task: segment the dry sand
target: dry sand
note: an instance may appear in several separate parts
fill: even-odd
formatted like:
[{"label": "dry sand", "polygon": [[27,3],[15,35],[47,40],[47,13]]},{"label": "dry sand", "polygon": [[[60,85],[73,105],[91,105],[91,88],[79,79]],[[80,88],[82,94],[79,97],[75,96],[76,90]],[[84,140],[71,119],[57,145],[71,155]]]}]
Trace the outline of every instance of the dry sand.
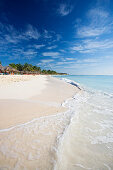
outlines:
[{"label": "dry sand", "polygon": [[79,91],[75,86],[73,86],[55,78],[48,76],[0,76],[0,137],[0,169],[17,170],[25,170],[23,169],[32,170],[51,170],[53,166],[54,158],[55,160],[54,150],[55,142],[58,135],[61,135],[66,124],[66,117],[62,112],[66,111],[66,108],[62,107],[62,103],[68,98],[72,97],[75,93]]}]

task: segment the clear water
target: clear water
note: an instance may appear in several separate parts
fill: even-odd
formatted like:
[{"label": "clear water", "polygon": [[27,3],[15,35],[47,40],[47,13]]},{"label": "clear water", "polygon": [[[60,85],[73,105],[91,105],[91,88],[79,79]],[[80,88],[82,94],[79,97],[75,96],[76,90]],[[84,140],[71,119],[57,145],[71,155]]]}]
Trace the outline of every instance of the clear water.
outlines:
[{"label": "clear water", "polygon": [[111,76],[100,75],[98,76],[94,76],[80,75],[81,76],[76,75],[73,75],[69,76],[57,76],[61,78],[61,77],[64,78],[69,79],[78,83],[80,83],[80,85],[85,87],[88,88],[102,91],[108,93],[113,94],[113,76],[109,75]]},{"label": "clear water", "polygon": [[66,128],[62,136],[59,141],[57,151],[57,160],[54,169],[57,170],[82,170],[86,169],[99,170],[113,170],[113,76],[59,76],[57,77],[62,78],[66,81],[70,82],[74,81],[78,83],[81,88],[82,86],[83,91],[76,95],[71,99],[65,103],[70,109],[71,113],[73,113],[69,124]]}]

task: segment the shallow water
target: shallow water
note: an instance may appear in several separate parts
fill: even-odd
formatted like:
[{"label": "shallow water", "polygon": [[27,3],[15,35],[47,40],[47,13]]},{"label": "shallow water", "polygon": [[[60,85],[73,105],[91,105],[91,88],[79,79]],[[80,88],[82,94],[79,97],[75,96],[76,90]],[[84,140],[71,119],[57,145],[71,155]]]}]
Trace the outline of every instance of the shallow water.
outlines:
[{"label": "shallow water", "polygon": [[[72,112],[73,112],[70,123],[65,130],[62,136],[59,140],[57,152],[57,160],[54,167],[54,170],[82,170],[86,169],[99,170],[113,170],[113,96],[112,98],[113,90],[113,76],[109,77],[103,76],[99,77],[93,76],[66,76],[63,77],[77,82],[83,89],[83,93],[78,94],[71,100],[64,104],[71,106],[70,107]],[[68,80],[68,82],[72,82]],[[101,87],[102,84],[102,89]]]}]

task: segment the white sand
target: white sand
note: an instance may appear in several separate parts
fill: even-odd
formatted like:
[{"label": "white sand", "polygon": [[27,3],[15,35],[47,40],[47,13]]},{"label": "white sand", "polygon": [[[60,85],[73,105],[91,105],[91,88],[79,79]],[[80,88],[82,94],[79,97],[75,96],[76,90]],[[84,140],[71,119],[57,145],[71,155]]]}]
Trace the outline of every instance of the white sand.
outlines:
[{"label": "white sand", "polygon": [[[0,169],[17,170],[25,170],[23,169],[32,170],[51,170],[53,167],[53,161],[55,158],[55,152],[54,147],[58,136],[61,135],[66,125],[67,119],[63,113],[61,113],[67,109],[61,106],[62,102],[68,98],[72,97],[75,93],[79,91],[76,87],[73,86],[55,78],[48,76],[9,76],[5,78],[0,77],[0,130],[1,128],[0,135]],[[55,114],[60,112],[61,114]]]},{"label": "white sand", "polygon": [[0,78],[0,99],[26,99],[31,97],[37,94],[40,94],[42,90],[46,87],[47,80],[46,76],[40,76],[42,75],[34,76],[28,75],[30,76],[24,75],[6,75],[8,76],[1,75]]}]

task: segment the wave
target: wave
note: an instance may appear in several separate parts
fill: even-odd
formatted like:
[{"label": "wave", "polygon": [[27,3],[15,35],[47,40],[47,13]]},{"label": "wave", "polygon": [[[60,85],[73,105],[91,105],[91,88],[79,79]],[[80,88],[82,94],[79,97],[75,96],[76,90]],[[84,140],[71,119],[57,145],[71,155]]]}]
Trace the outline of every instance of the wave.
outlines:
[{"label": "wave", "polygon": [[113,129],[113,108],[112,104],[113,102],[112,98],[102,92],[103,91],[89,89],[85,87],[84,88],[79,84],[74,81],[67,79],[63,78],[63,80],[83,90],[82,93],[80,93],[76,94],[73,98],[69,100],[64,103],[69,109],[69,110],[72,114],[71,115],[70,120],[65,129],[63,134],[58,139],[57,152],[56,150],[57,159],[54,166],[54,170],[70,170],[93,169],[113,169]]},{"label": "wave", "polygon": [[81,88],[79,83],[76,82],[66,78],[61,78],[59,79],[63,80],[68,83],[75,86],[80,90],[82,90],[82,88]]}]

